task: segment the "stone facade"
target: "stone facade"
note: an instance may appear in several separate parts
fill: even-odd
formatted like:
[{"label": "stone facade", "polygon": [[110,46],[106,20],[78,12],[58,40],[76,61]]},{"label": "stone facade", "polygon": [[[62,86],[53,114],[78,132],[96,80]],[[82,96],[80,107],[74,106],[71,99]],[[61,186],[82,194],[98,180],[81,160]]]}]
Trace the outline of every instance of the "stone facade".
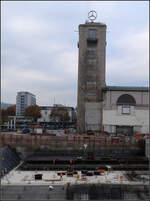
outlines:
[{"label": "stone facade", "polygon": [[105,87],[105,58],[106,36],[106,25],[101,23],[97,23],[91,22],[93,23],[88,23],[79,25],[79,50],[78,73],[78,118],[77,116],[78,122],[78,132],[83,133],[89,130],[100,131],[102,124],[102,88]]}]

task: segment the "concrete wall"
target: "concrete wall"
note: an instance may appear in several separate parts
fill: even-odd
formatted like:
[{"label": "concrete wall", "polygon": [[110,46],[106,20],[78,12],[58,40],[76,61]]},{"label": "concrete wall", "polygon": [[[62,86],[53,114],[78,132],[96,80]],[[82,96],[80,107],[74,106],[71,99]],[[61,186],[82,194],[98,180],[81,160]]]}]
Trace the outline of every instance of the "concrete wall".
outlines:
[{"label": "concrete wall", "polygon": [[83,144],[87,144],[90,146],[99,147],[97,148],[106,147],[112,147],[110,146],[118,147],[122,147],[122,145],[127,146],[136,146],[138,145],[137,141],[135,137],[130,137],[130,141],[128,137],[121,138],[111,137],[96,136],[80,135],[70,135],[62,136],[40,135],[42,134],[36,135],[25,134],[13,133],[2,133],[1,135],[0,144],[5,145],[12,145],[22,147],[24,146],[33,148],[37,148],[41,146],[42,145],[49,146],[51,149],[53,145],[56,148],[58,144],[58,147],[62,147],[64,146],[66,148],[70,146],[72,147],[76,147],[80,149],[80,145],[83,149]]},{"label": "concrete wall", "polygon": [[136,126],[137,130],[134,130],[141,133],[149,133],[149,111],[147,110],[136,110],[134,111],[134,115],[124,115],[118,114],[117,108],[116,110],[105,110],[104,108],[103,113],[103,124],[106,125],[116,126],[117,125],[121,125]]},{"label": "concrete wall", "polygon": [[85,106],[85,118],[86,126],[86,130],[100,130],[100,126],[101,118],[102,115],[99,113],[101,112],[100,103],[98,102],[96,103],[86,103]]}]

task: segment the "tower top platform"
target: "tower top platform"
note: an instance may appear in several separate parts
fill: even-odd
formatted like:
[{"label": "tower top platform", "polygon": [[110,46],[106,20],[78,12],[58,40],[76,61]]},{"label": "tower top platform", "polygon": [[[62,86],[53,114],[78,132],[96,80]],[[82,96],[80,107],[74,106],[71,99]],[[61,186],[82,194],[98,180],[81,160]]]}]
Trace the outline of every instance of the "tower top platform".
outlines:
[{"label": "tower top platform", "polygon": [[102,26],[106,27],[106,24],[98,22],[87,22],[84,24],[80,24],[79,27],[82,26],[86,27],[87,26],[91,26],[95,27],[99,26],[102,27]]}]

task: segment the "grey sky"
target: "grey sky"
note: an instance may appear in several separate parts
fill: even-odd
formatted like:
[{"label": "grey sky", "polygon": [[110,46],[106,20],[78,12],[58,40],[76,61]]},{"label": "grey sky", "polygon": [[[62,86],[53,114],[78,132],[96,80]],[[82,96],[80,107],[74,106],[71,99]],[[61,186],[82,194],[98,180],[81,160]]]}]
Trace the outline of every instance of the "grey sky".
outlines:
[{"label": "grey sky", "polygon": [[37,99],[37,104],[42,105],[53,105],[55,96],[55,103],[60,103],[72,106],[76,106],[77,98],[77,83],[78,61],[78,50],[77,46],[78,38],[78,25],[84,23],[87,18],[87,13],[91,10],[96,10],[98,14],[97,21],[103,22],[107,24],[107,43],[106,66],[106,85],[148,86],[149,74],[148,53],[149,55],[148,37],[149,33],[148,18],[149,13],[148,2],[112,2],[77,2],[41,2],[43,1],[21,2],[2,2],[2,18],[1,22],[2,34],[2,99],[3,102],[15,103],[17,91],[28,91],[35,94]]}]

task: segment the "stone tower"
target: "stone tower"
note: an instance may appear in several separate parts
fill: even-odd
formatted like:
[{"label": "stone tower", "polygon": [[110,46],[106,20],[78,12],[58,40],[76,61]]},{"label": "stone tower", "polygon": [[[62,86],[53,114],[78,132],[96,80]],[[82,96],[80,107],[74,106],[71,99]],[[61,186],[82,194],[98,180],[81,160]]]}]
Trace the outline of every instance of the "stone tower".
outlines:
[{"label": "stone tower", "polygon": [[106,25],[102,23],[89,22],[79,25],[79,41],[78,46],[79,50],[78,69],[78,112],[77,116],[78,122],[78,132],[81,133],[87,132],[89,130],[96,131],[100,131],[102,127],[102,113],[103,103],[102,88],[105,87],[105,66],[106,44]]}]

